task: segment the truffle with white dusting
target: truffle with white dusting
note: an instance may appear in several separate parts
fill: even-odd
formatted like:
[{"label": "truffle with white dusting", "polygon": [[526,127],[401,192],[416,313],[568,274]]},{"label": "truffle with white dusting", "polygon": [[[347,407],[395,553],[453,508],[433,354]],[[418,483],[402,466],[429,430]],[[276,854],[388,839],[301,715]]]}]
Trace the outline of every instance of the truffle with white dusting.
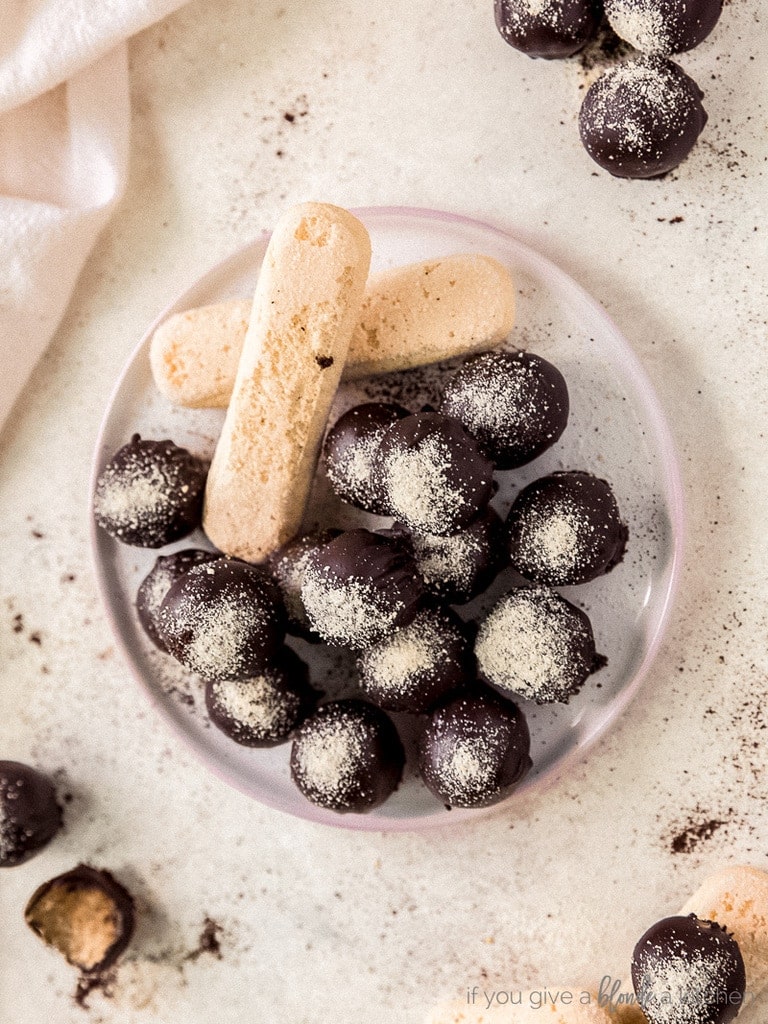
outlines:
[{"label": "truffle with white dusting", "polygon": [[234,741],[244,746],[255,747],[273,746],[287,740],[296,727],[304,720],[316,704],[319,694],[310,686],[307,665],[287,646],[274,662],[252,678],[241,680],[210,680],[206,683],[205,700],[211,722]]},{"label": "truffle with white dusting", "polygon": [[327,434],[323,448],[326,472],[335,493],[345,501],[365,511],[381,515],[388,515],[387,506],[373,475],[373,458],[380,442],[388,427],[409,414],[407,409],[395,403],[371,402],[353,408],[339,418]]},{"label": "truffle with white dusting", "polygon": [[363,652],[358,660],[361,689],[370,700],[386,710],[416,713],[426,712],[441,696],[466,684],[473,660],[464,624],[449,608],[429,607],[421,610],[413,621]]},{"label": "truffle with white dusting", "polygon": [[469,434],[477,440],[498,469],[505,470],[520,466],[539,456],[559,439],[568,423],[569,397],[566,383],[559,370],[545,359],[525,351],[509,352],[497,351],[485,354],[464,363],[446,384],[439,411],[458,420]]},{"label": "truffle with white dusting", "polygon": [[475,652],[480,676],[506,695],[523,697],[541,704],[565,702],[580,689],[587,677],[601,663],[596,654],[593,632],[588,616],[555,591],[541,586],[525,586],[512,590],[497,602],[480,624],[475,643]]},{"label": "truffle with white dusting", "polygon": [[135,546],[156,548],[180,539],[200,525],[204,490],[208,468],[205,462],[169,440],[144,440],[136,433],[129,443],[120,448],[100,473],[95,486],[93,501],[94,516],[98,525],[120,542]]},{"label": "truffle with white dusting", "polygon": [[394,725],[383,711],[364,701],[353,699],[345,699],[324,704],[300,726],[292,746],[290,763],[292,777],[303,795],[315,805],[341,813],[351,812],[362,813],[380,805],[399,785],[405,760],[404,750]]},{"label": "truffle with white dusting", "polygon": [[523,489],[514,501],[507,520],[511,566],[528,580],[553,586],[561,586],[585,583],[611,570],[624,556],[628,534],[611,487],[607,482],[583,471],[563,471],[540,478]]},{"label": "truffle with white dusting", "polygon": [[24,863],[45,846],[54,836],[62,825],[62,810],[57,800],[55,787],[45,775],[31,767],[17,761],[1,760],[0,765],[0,867],[11,867]]},{"label": "truffle with white dusting", "polygon": [[391,514],[410,529],[426,533],[449,535],[463,528],[486,506],[493,492],[493,465],[476,442],[455,419],[437,413],[423,412],[399,420],[385,432],[373,459],[374,479]]},{"label": "truffle with white dusting", "polygon": [[367,647],[411,621],[416,615],[424,597],[424,587],[405,539],[359,529],[346,531],[313,552],[306,565],[301,590],[301,598],[312,628],[330,645],[360,649]]},{"label": "truffle with white dusting", "polygon": [[631,966],[632,979],[638,1002],[650,1024],[727,1024],[736,1017],[743,1004],[746,986],[744,961],[737,941],[719,924],[690,915],[669,917],[659,921],[645,932],[634,948]]},{"label": "truffle with white dusting", "polygon": [[532,764],[529,753],[530,737],[524,716],[516,705],[488,689],[477,685],[445,701],[433,712],[419,741],[418,758],[421,776],[428,788],[448,807],[476,808],[491,805],[506,797],[528,772]]},{"label": "truffle with white dusting", "polygon": [[554,59],[568,57],[579,51],[595,35],[602,13],[602,0],[495,0],[495,21],[502,38],[511,46],[534,58]]},{"label": "truffle with white dusting", "polygon": [[158,629],[158,618],[161,605],[171,586],[194,566],[221,558],[220,554],[200,549],[186,549],[164,556],[159,556],[150,571],[139,586],[136,602],[136,607],[139,620],[144,630],[153,643],[162,651],[166,651],[165,643]]},{"label": "truffle with white dusting", "polygon": [[267,565],[280,590],[287,616],[287,631],[311,643],[320,642],[320,637],[311,627],[301,596],[301,589],[306,568],[313,553],[340,533],[341,530],[328,530],[306,533],[294,538],[267,558]]},{"label": "truffle with white dusting", "polygon": [[280,648],[285,634],[285,614],[277,586],[263,569],[230,558],[220,558],[193,568],[172,585],[161,605],[158,620],[159,632],[168,652],[190,670],[207,679],[245,679],[255,676],[270,664]]},{"label": "truffle with white dusting", "polygon": [[692,150],[707,121],[707,115],[702,104],[703,93],[695,82],[674,62],[659,56],[645,56],[631,61],[623,62],[607,70],[591,85],[584,98],[579,115],[579,130],[584,147],[595,162],[615,176],[641,179],[658,177],[678,166]]},{"label": "truffle with white dusting", "polygon": [[605,0],[605,11],[608,22],[619,37],[629,43],[642,53],[666,56],[690,50],[700,44],[711,32],[719,20],[723,6],[722,0]]}]

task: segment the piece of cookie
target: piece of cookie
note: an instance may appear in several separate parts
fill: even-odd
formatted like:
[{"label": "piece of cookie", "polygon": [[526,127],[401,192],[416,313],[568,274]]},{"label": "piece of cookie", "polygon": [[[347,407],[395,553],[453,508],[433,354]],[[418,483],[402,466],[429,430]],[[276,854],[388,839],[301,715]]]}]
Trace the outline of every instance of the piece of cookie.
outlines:
[{"label": "piece of cookie", "polygon": [[[347,378],[404,369],[490,348],[505,338],[513,328],[515,312],[515,287],[508,270],[492,257],[474,254],[460,254],[381,271],[370,276],[343,372]],[[155,330],[150,347],[150,362],[156,386],[172,403],[187,407],[228,407],[251,311],[251,302],[236,300],[192,309],[170,317]]]},{"label": "piece of cookie", "polygon": [[285,213],[271,237],[255,292],[253,307],[229,407],[209,472],[203,519],[204,530],[215,546],[227,554],[258,563],[296,533],[300,525],[315,468],[320,443],[360,310],[370,259],[370,241],[365,227],[346,210],[325,204],[304,203]]}]

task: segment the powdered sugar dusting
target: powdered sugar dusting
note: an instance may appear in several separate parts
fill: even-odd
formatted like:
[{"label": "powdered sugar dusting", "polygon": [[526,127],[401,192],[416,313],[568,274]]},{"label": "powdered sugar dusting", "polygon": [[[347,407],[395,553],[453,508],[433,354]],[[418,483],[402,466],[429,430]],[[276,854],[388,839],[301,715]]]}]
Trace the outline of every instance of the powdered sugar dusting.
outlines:
[{"label": "powdered sugar dusting", "polygon": [[212,696],[218,710],[228,719],[236,734],[239,726],[243,731],[252,733],[264,740],[277,740],[286,736],[294,726],[301,701],[298,695],[280,684],[280,677],[270,670],[248,680],[215,681],[212,686]]},{"label": "powdered sugar dusting", "polygon": [[499,601],[480,625],[475,647],[479,668],[486,679],[504,690],[541,703],[563,701],[578,688],[590,670],[593,654],[586,660],[582,649],[592,647],[591,634],[587,625],[560,595],[543,587],[524,587],[512,591]]},{"label": "powdered sugar dusting", "polygon": [[369,762],[369,725],[354,714],[315,715],[310,721],[312,728],[303,728],[293,746],[292,769],[300,787],[312,794],[312,798],[326,807],[337,808],[346,806],[350,801],[365,795],[360,789],[360,767]]},{"label": "powdered sugar dusting", "polygon": [[648,54],[667,54],[673,52],[674,46],[670,17],[666,17],[657,0],[607,0],[606,11],[611,26],[618,36],[642,52]]},{"label": "powdered sugar dusting", "polygon": [[388,456],[386,470],[386,490],[388,501],[394,514],[408,524],[425,532],[438,533],[445,532],[446,517],[452,509],[461,508],[466,504],[466,497],[450,476],[453,459],[453,455],[448,445],[433,433],[422,440],[417,447],[392,451]]},{"label": "powdered sugar dusting", "polygon": [[365,647],[377,641],[385,633],[393,628],[404,607],[403,602],[370,581],[356,575],[340,579],[326,567],[319,567],[310,562],[305,572],[301,590],[301,598],[312,626],[328,644],[356,647]]},{"label": "powdered sugar dusting", "polygon": [[483,553],[483,544],[481,538],[474,532],[462,531],[449,537],[413,534],[411,540],[418,568],[429,589],[438,594],[447,591],[465,591],[471,588],[476,571],[477,560]]}]

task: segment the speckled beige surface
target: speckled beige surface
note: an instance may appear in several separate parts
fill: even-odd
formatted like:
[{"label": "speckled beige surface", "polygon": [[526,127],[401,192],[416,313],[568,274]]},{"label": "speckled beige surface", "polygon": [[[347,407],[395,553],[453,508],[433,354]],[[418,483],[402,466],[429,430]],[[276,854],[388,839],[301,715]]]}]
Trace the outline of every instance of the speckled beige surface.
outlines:
[{"label": "speckled beige surface", "polygon": [[[644,928],[685,901],[710,869],[734,862],[768,868],[768,710],[768,586],[765,352],[767,297],[765,26],[758,5],[732,0],[711,39],[680,61],[704,88],[711,121],[691,159],[663,182],[622,182],[595,171],[576,138],[576,114],[584,74],[579,63],[532,63],[499,41],[489,2],[370,5],[361,1],[193,3],[132,42],[133,154],[128,193],[80,280],[66,319],[0,439],[0,752],[57,773],[69,802],[64,833],[41,855],[0,877],[0,1019],[25,1024],[95,1021],[144,1024],[420,1022],[432,1004],[467,992],[594,986],[606,974],[629,987],[628,954]],[[442,208],[493,221],[553,258],[605,305],[633,345],[653,380],[679,445],[689,513],[687,555],[681,590],[662,653],[628,715],[567,778],[491,818],[429,835],[358,834],[311,825],[259,807],[207,774],[157,720],[114,651],[88,559],[86,490],[96,431],[117,373],[147,325],[201,271],[272,224],[287,204],[312,198],[350,206],[401,204]],[[74,973],[27,930],[22,907],[36,885],[80,860],[107,867],[135,892],[140,912],[139,932],[108,998],[95,992],[86,1011],[73,1005]],[[220,956],[199,949],[206,916],[219,925]]]}]

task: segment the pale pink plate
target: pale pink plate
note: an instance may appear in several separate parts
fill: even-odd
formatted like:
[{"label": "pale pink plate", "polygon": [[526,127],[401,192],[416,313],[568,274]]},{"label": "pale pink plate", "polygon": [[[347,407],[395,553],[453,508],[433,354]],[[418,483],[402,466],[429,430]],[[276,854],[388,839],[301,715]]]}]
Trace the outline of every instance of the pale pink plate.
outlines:
[{"label": "pale pink plate", "polygon": [[[603,310],[560,269],[519,241],[486,224],[449,214],[409,208],[370,208],[355,211],[371,232],[374,269],[460,252],[479,252],[493,256],[509,267],[518,285],[518,318],[509,345],[529,348],[553,362],[563,372],[570,390],[571,410],[568,428],[555,448],[522,470],[500,475],[501,487],[495,503],[504,514],[517,490],[532,479],[559,468],[587,469],[610,481],[631,532],[626,557],[614,571],[593,583],[562,591],[590,614],[599,649],[609,661],[566,706],[540,707],[522,702],[532,734],[534,768],[518,791],[529,790],[558,775],[596,740],[629,704],[658,649],[679,571],[683,526],[682,492],[676,457],[664,416],[644,371],[624,338]],[[370,830],[421,829],[477,817],[478,811],[444,809],[409,768],[401,788],[381,807],[366,815],[340,815],[315,808],[293,786],[288,769],[289,744],[268,750],[241,748],[209,724],[205,710],[202,683],[152,646],[139,624],[134,609],[135,592],[159,553],[122,546],[92,526],[92,543],[97,575],[113,630],[129,666],[156,709],[212,771],[253,798],[293,815],[336,826]],[[173,312],[252,293],[267,241],[266,235],[205,274],[170,306],[149,329],[120,376],[105,415],[94,457],[93,481],[111,455],[137,431],[147,438],[170,438],[200,454],[211,455],[223,418],[222,411],[174,409],[154,388],[148,363],[149,340],[157,324]],[[297,642],[296,648],[309,663],[314,681],[331,692],[353,686],[354,660]],[[391,394],[398,383],[392,377],[343,386],[336,409]],[[432,369],[411,374],[406,404],[415,410],[432,396],[443,372]],[[319,478],[313,507],[321,519],[353,520],[329,494],[324,480]],[[398,716],[409,746],[417,724]],[[206,542],[199,534],[161,552]]]}]

